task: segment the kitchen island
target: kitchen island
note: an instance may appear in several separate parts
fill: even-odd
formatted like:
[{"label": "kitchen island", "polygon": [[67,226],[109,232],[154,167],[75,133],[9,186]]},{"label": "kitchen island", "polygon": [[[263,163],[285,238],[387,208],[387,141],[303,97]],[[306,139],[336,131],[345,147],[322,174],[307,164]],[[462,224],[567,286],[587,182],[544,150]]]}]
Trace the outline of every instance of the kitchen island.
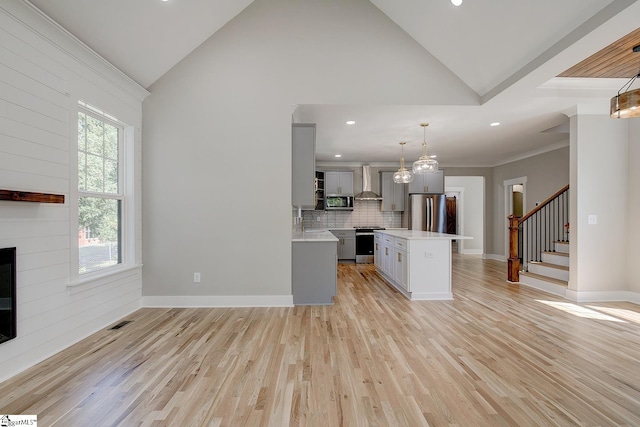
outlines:
[{"label": "kitchen island", "polygon": [[305,232],[294,232],[292,236],[292,292],[294,305],[328,305],[333,304],[333,298],[337,292],[337,257],[338,239],[329,231],[316,230]]},{"label": "kitchen island", "polygon": [[472,239],[472,237],[414,230],[400,229],[375,231],[374,263],[377,271],[385,280],[410,300],[453,300],[451,282],[451,244],[452,240]]}]

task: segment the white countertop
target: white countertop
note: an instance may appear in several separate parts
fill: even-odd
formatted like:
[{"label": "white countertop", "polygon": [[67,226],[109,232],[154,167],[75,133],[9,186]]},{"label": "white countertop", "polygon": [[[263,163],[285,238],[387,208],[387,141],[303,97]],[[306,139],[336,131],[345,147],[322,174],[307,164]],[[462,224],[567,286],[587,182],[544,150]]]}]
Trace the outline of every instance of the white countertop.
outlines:
[{"label": "white countertop", "polygon": [[304,232],[293,232],[292,237],[292,242],[338,242],[339,239],[335,237],[332,233],[327,230],[308,230]]},{"label": "white countertop", "polygon": [[407,239],[424,240],[461,240],[474,239],[470,236],[466,236],[433,232],[403,229],[387,229],[385,230],[375,230],[374,232]]}]

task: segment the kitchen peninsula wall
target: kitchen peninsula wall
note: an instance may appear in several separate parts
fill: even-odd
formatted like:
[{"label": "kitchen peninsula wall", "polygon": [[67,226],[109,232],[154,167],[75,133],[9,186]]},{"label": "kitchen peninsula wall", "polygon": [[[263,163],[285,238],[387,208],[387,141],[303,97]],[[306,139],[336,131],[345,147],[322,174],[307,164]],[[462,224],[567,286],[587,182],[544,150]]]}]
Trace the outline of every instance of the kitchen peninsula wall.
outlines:
[{"label": "kitchen peninsula wall", "polygon": [[387,228],[401,228],[401,212],[382,212],[380,209],[381,205],[381,201],[354,201],[354,211],[304,211],[303,214],[305,229],[332,228],[351,228],[357,226],[364,226],[375,225]]}]

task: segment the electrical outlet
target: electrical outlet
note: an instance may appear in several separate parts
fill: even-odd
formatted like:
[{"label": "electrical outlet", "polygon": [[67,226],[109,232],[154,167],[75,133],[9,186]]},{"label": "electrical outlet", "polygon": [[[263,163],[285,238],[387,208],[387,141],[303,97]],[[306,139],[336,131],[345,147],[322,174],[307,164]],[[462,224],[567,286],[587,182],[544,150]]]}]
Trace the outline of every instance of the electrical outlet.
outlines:
[{"label": "electrical outlet", "polygon": [[193,279],[194,283],[200,283],[201,281],[201,273],[199,272],[194,272]]},{"label": "electrical outlet", "polygon": [[588,224],[592,225],[596,225],[597,223],[597,215],[591,214],[589,215],[588,216]]}]

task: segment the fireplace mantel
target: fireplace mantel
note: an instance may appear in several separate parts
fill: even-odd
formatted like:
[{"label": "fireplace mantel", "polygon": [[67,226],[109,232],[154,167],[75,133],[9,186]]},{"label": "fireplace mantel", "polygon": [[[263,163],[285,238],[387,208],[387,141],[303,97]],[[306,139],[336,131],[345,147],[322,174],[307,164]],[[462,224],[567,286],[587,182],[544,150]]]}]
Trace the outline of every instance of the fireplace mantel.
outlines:
[{"label": "fireplace mantel", "polygon": [[64,195],[56,194],[52,194],[32,192],[27,192],[11,190],[6,190],[0,189],[0,200],[16,201],[25,202],[48,203],[57,203],[59,204],[64,203],[65,197]]}]

